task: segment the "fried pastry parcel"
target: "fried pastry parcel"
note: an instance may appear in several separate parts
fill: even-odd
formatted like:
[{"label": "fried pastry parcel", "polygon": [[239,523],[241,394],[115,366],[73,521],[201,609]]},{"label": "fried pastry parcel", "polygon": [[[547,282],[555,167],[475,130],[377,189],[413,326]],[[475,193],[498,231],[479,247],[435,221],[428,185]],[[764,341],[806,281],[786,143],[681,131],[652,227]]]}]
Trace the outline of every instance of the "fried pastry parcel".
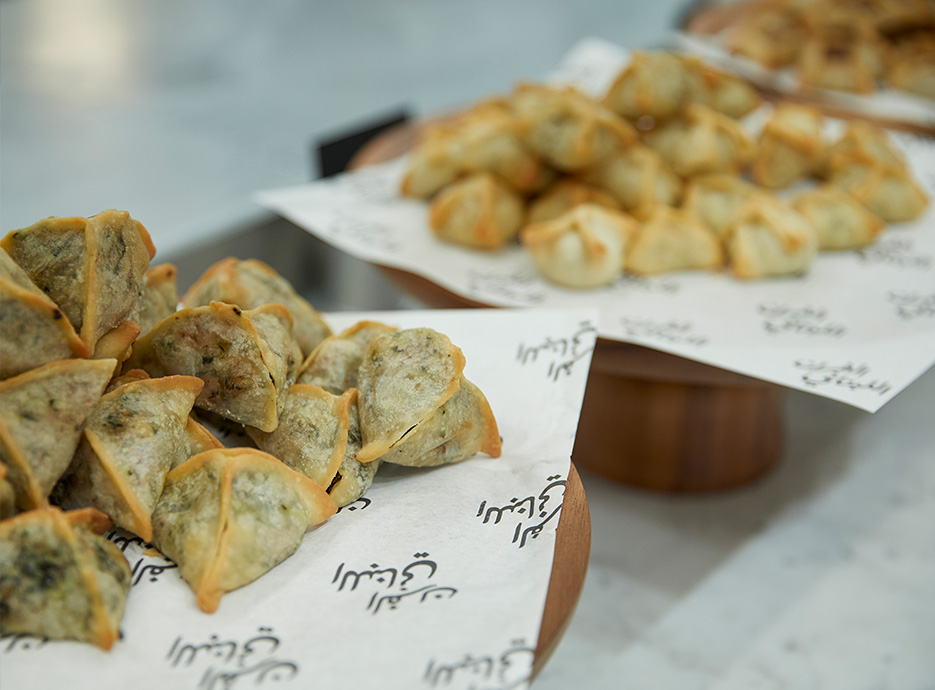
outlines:
[{"label": "fried pastry parcel", "polygon": [[537,223],[552,220],[560,216],[577,206],[586,203],[591,203],[615,210],[620,210],[620,203],[608,193],[598,188],[571,178],[564,178],[552,185],[530,204],[526,216],[526,223]]},{"label": "fried pastry parcel", "polygon": [[752,163],[751,172],[755,181],[762,186],[774,189],[784,188],[803,178],[819,171],[824,163],[825,147],[822,135],[823,119],[820,113],[813,108],[794,104],[783,104],[778,106],[760,134],[756,155]]},{"label": "fried pastry parcel", "polygon": [[0,382],[0,459],[8,466],[10,482],[15,490],[17,507],[24,510],[48,505],[47,498],[55,484],[68,467],[78,445],[85,422],[100,398],[117,364],[115,360],[94,360],[72,359],[50,363]]},{"label": "fried pastry parcel", "polygon": [[803,44],[797,66],[798,79],[804,84],[815,87],[866,94],[875,91],[877,78],[880,74],[883,66],[877,34],[870,20],[852,8],[839,8],[831,10],[825,6],[810,13],[810,40]]},{"label": "fried pastry parcel", "polygon": [[776,69],[792,65],[796,60],[807,35],[807,28],[801,12],[791,3],[782,2],[762,3],[760,11],[748,13],[732,27],[727,37],[727,47],[732,53],[749,59],[769,69]]},{"label": "fried pastry parcel", "polygon": [[120,549],[100,535],[110,527],[110,520],[94,508],[67,513],[49,507],[23,513],[0,523],[0,634],[6,635],[19,633],[88,642],[108,651],[119,637],[119,628],[130,587],[130,568]]},{"label": "fried pastry parcel", "polygon": [[166,263],[158,265],[148,269],[145,275],[142,294],[134,307],[127,316],[127,320],[139,323],[142,333],[147,333],[158,322],[175,312],[178,306],[177,279],[177,269],[174,265]]},{"label": "fried pastry parcel", "polygon": [[608,191],[621,205],[624,210],[640,219],[645,219],[659,206],[675,206],[681,194],[682,182],[669,168],[660,154],[646,146],[634,146],[622,151],[612,154],[584,172],[583,179],[589,183]]},{"label": "fried pastry parcel", "polygon": [[25,271],[11,259],[7,253],[0,248],[0,379],[5,379],[50,362],[73,357],[89,357],[90,351],[78,336],[69,320],[51,298],[34,285]]},{"label": "fried pastry parcel", "polygon": [[177,564],[182,577],[194,591],[199,608],[207,613],[215,612],[224,594],[251,582],[283,561],[297,549],[307,529],[322,522],[336,512],[336,506],[323,489],[306,477],[290,469],[274,457],[255,448],[209,450],[191,458],[170,472],[153,515],[154,545]]},{"label": "fried pastry parcel", "polygon": [[415,467],[435,466],[460,462],[481,451],[494,458],[500,457],[501,445],[497,424],[489,405],[480,389],[462,376],[458,390],[426,420],[379,459],[384,462]]},{"label": "fried pastry parcel", "polygon": [[350,399],[355,395],[354,388],[338,396],[332,394],[317,386],[297,383],[288,389],[285,396],[285,404],[279,416],[279,424],[273,432],[264,432],[248,427],[247,432],[260,449],[274,456],[292,469],[304,475],[323,488],[330,486],[345,455],[348,439]]},{"label": "fried pastry parcel", "polygon": [[816,232],[803,216],[786,204],[778,200],[753,199],[739,211],[727,244],[731,268],[735,276],[742,279],[753,279],[800,274],[808,269],[818,250],[818,238]]},{"label": "fried pastry parcel", "polygon": [[246,311],[232,304],[213,302],[207,306],[183,309],[163,320],[135,344],[125,368],[140,368],[155,377],[177,374],[200,377],[205,383],[195,406],[213,412],[227,419],[268,431],[275,430],[283,391],[294,382],[301,359],[301,350],[292,333],[292,317],[285,305],[273,304]]},{"label": "fried pastry parcel", "polygon": [[0,460],[0,520],[4,520],[9,517],[13,516],[17,511],[15,504],[15,493],[13,487],[7,479],[8,471],[7,466]]},{"label": "fried pastry parcel", "polygon": [[[188,421],[195,399],[204,385],[200,379],[189,376],[169,376],[125,383],[102,397],[87,420],[82,440],[63,483],[76,488],[90,499],[90,504],[104,512],[119,526],[150,542],[152,538],[151,516],[168,472],[189,457]],[[74,503],[66,502],[66,507],[76,507]],[[63,496],[59,502],[70,500]]]},{"label": "fried pastry parcel", "polygon": [[582,204],[551,221],[525,226],[521,232],[521,241],[540,274],[551,282],[571,288],[592,288],[610,284],[622,274],[624,252],[628,241],[636,229],[636,224],[628,215],[592,204]]},{"label": "fried pastry parcel", "polygon": [[688,101],[705,105],[731,118],[739,119],[754,111],[762,102],[762,98],[753,86],[742,78],[712,68],[699,61],[692,60],[689,64],[690,68],[690,80]]},{"label": "fried pastry parcel", "polygon": [[871,212],[887,222],[904,222],[918,218],[928,205],[929,199],[925,192],[908,171],[888,166],[870,163],[871,164],[854,164],[836,170],[829,179],[831,183],[847,192],[857,199]]},{"label": "fried pastry parcel", "polygon": [[688,185],[683,208],[707,225],[721,240],[726,239],[738,211],[750,197],[766,194],[739,176],[724,174],[715,174],[694,177]]},{"label": "fried pastry parcel", "polygon": [[691,214],[681,210],[659,207],[637,232],[627,247],[624,266],[627,270],[640,275],[650,275],[664,272],[694,269],[714,269],[723,265],[723,252],[717,235]]},{"label": "fried pastry parcel", "polygon": [[414,328],[382,334],[372,340],[365,354],[358,376],[358,404],[360,419],[362,446],[357,457],[360,462],[369,462],[382,456],[423,423],[458,390],[465,361],[462,351],[452,343],[448,337],[429,328]]},{"label": "fried pastry parcel", "polygon": [[685,108],[681,117],[664,123],[645,135],[645,142],[658,152],[674,172],[683,177],[690,177],[701,174],[721,172],[736,172],[752,158],[755,151],[755,144],[736,121],[706,106],[699,104],[690,104]]},{"label": "fried pastry parcel", "polygon": [[359,412],[357,402],[357,392],[355,388],[350,401],[349,410],[349,426],[345,454],[337,471],[327,491],[338,508],[348,505],[364,495],[372,484],[376,473],[383,460],[378,459],[365,463],[360,462],[356,457],[362,446]]},{"label": "fried pastry parcel", "polygon": [[400,192],[405,196],[428,200],[443,188],[455,180],[463,171],[461,142],[457,135],[457,128],[451,123],[432,125],[424,131],[408,157],[407,168],[401,182]]},{"label": "fried pastry parcel", "polygon": [[439,239],[469,247],[481,249],[499,249],[514,238],[523,219],[524,208],[522,199],[507,185],[489,173],[476,173],[454,183],[444,189],[429,206],[429,226]]},{"label": "fried pastry parcel", "polygon": [[10,232],[0,241],[0,245],[26,272],[35,285],[49,296],[68,318],[89,351],[93,351],[98,340],[106,333],[123,322],[139,298],[142,289],[144,276],[155,249],[146,229],[126,212],[109,210],[91,217],[47,218],[23,229]]},{"label": "fried pastry parcel", "polygon": [[886,225],[881,219],[870,212],[854,197],[829,184],[798,195],[793,203],[793,207],[806,218],[815,230],[818,236],[820,250],[858,249],[872,244]]},{"label": "fried pastry parcel", "polygon": [[555,88],[537,84],[524,84],[517,87],[512,97],[512,103],[519,120],[525,142],[538,154],[554,167],[563,171],[576,171],[594,164],[614,151],[637,142],[635,129],[611,110],[597,103],[573,87]]},{"label": "fried pastry parcel", "polygon": [[335,395],[340,395],[346,391],[357,386],[358,371],[365,352],[371,340],[378,335],[396,330],[395,328],[379,322],[369,321],[361,321],[342,332],[325,339],[306,359],[301,366],[296,383],[315,385]]},{"label": "fried pastry parcel", "polygon": [[222,302],[235,305],[243,309],[255,309],[267,304],[280,304],[288,308],[294,320],[293,332],[302,349],[303,356],[308,355],[331,331],[318,312],[296,292],[289,282],[268,265],[255,259],[241,260],[229,257],[208,268],[183,297],[182,306],[190,308],[204,306],[214,302]]},{"label": "fried pastry parcel", "polygon": [[675,115],[681,108],[687,97],[691,76],[683,58],[669,51],[635,51],[628,65],[615,79],[604,98],[604,104],[618,114],[630,120],[636,120],[644,116],[662,119]]}]

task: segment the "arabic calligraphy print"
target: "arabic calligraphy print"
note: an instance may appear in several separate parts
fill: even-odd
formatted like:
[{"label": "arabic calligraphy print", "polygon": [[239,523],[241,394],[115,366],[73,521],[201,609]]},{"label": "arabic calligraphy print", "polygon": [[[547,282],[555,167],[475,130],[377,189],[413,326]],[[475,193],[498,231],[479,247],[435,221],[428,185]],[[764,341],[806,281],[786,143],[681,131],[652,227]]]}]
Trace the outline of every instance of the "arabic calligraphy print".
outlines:
[{"label": "arabic calligraphy print", "polygon": [[661,321],[643,318],[630,318],[624,317],[620,321],[625,337],[630,338],[652,340],[673,344],[685,344],[697,346],[705,346],[709,341],[708,337],[697,332],[693,324],[687,321],[674,319]]},{"label": "arabic calligraphy print", "polygon": [[22,633],[13,633],[0,636],[0,652],[7,653],[17,650],[29,651],[41,649],[50,639],[46,637]]},{"label": "arabic calligraphy print", "polygon": [[401,606],[412,606],[429,602],[450,599],[458,593],[456,588],[440,584],[433,580],[438,570],[437,562],[428,558],[429,553],[422,551],[413,554],[413,560],[401,568],[393,567],[384,567],[374,561],[363,568],[350,568],[344,561],[339,565],[331,582],[338,592],[353,592],[359,590],[371,594],[365,609],[375,615],[381,611],[395,611]]},{"label": "arabic calligraphy print", "polygon": [[345,511],[350,512],[362,511],[369,507],[372,503],[372,499],[365,497],[360,497],[348,505],[339,507],[337,512]]},{"label": "arabic calligraphy print", "polygon": [[546,295],[540,280],[533,269],[527,267],[508,270],[489,270],[469,269],[467,276],[467,288],[469,292],[482,298],[489,297],[506,300],[524,306],[531,306],[539,304],[545,301]]},{"label": "arabic calligraphy print", "polygon": [[546,376],[553,381],[571,375],[574,364],[589,357],[594,348],[597,330],[594,324],[587,320],[582,321],[578,329],[569,336],[559,337],[548,337],[534,344],[519,343],[516,359],[522,365],[540,364],[546,371]]},{"label": "arabic calligraphy print", "polygon": [[766,333],[771,335],[792,334],[811,336],[821,336],[839,338],[847,334],[847,329],[843,324],[830,320],[826,309],[812,306],[798,307],[776,303],[764,303],[757,306],[757,314],[763,318],[763,327]]},{"label": "arabic calligraphy print", "polygon": [[227,639],[213,633],[206,641],[198,642],[187,641],[180,635],[176,637],[165,658],[167,665],[173,669],[195,668],[201,674],[197,690],[227,690],[234,687],[240,681],[240,685],[254,687],[295,678],[299,672],[299,665],[293,660],[275,656],[282,642],[271,627],[260,626],[255,634],[244,640],[233,637]]},{"label": "arabic calligraphy print", "polygon": [[896,314],[900,319],[907,321],[919,318],[935,318],[935,293],[924,294],[919,292],[905,291],[890,291],[887,296],[889,302],[894,306]]},{"label": "arabic calligraphy print", "polygon": [[339,238],[343,241],[370,247],[374,251],[397,253],[401,246],[395,226],[373,218],[363,218],[340,209],[336,209],[331,219],[331,223],[327,229],[330,236],[335,239]]},{"label": "arabic calligraphy print", "polygon": [[530,679],[535,650],[523,639],[517,639],[512,641],[509,647],[500,653],[475,655],[467,654],[454,662],[445,662],[433,659],[428,662],[423,678],[424,686],[430,688],[442,688],[457,687],[472,690],[511,690],[520,687]]},{"label": "arabic calligraphy print", "polygon": [[625,273],[613,284],[613,288],[625,293],[636,292],[673,295],[679,293],[682,288],[682,283],[675,277],[667,275],[653,276],[642,276]]},{"label": "arabic calligraphy print", "polygon": [[176,570],[178,565],[161,555],[152,545],[133,535],[122,530],[112,530],[105,535],[108,539],[121,549],[130,564],[131,578],[131,586],[135,586],[143,582],[158,582],[162,574],[168,570]]},{"label": "arabic calligraphy print", "polygon": [[801,359],[794,362],[795,368],[802,371],[801,379],[804,384],[809,387],[836,386],[846,388],[852,391],[865,390],[882,395],[886,394],[892,386],[889,382],[869,377],[871,369],[867,363],[856,364],[852,362],[838,364],[820,360],[813,360]]},{"label": "arabic calligraphy print", "polygon": [[881,239],[871,246],[860,250],[856,253],[861,263],[866,265],[881,264],[904,268],[928,271],[935,265],[935,257],[916,251],[913,242],[909,239],[889,236]]},{"label": "arabic calligraphy print", "polygon": [[484,524],[497,525],[504,524],[512,527],[512,543],[521,549],[538,537],[547,525],[557,526],[556,518],[562,509],[566,480],[560,475],[552,475],[546,478],[547,485],[537,494],[532,494],[521,499],[515,495],[505,503],[483,500],[480,504],[475,517]]}]

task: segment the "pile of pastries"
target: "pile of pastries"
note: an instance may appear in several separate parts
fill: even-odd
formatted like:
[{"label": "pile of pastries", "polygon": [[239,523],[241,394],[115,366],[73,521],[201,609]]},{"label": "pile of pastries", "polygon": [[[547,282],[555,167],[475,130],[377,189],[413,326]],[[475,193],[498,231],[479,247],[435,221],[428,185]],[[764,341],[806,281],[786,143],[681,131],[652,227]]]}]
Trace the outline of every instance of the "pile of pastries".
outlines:
[{"label": "pile of pastries", "polygon": [[[429,201],[429,225],[439,239],[478,249],[500,249],[518,238],[544,279],[571,288],[593,288],[611,283],[625,271],[641,276],[690,269],[729,269],[737,278],[754,279],[803,273],[819,250],[859,248],[871,243],[886,223],[908,221],[922,213],[929,200],[885,132],[865,122],[851,122],[838,142],[825,140],[823,117],[810,107],[778,104],[756,140],[738,120],[761,106],[757,92],[741,79],[712,69],[697,60],[665,51],[637,52],[599,101],[571,88],[522,83],[511,95],[475,104],[456,119],[430,126],[411,152],[400,193]],[[775,193],[811,177],[824,183],[786,202]]]},{"label": "pile of pastries", "polygon": [[751,60],[769,69],[793,68],[801,85],[865,94],[874,92],[880,85],[935,99],[935,4],[928,0],[767,0],[752,3],[735,23],[725,33],[725,45],[732,53]]},{"label": "pile of pastries", "polygon": [[[447,336],[427,328],[401,330],[369,320],[334,335],[319,313],[270,267],[256,260],[225,259],[207,270],[179,301],[173,265],[148,266],[156,251],[147,230],[126,212],[106,211],[90,218],[49,218],[0,239],[0,600],[0,635],[21,633],[87,641],[107,649],[116,641],[130,586],[130,568],[120,549],[101,535],[115,525],[134,533],[175,562],[203,611],[214,612],[223,594],[251,582],[294,553],[307,530],[364,494],[382,462],[424,467],[461,461],[480,451],[496,458],[501,451],[497,425],[483,393],[462,375],[466,358]],[[226,449],[202,421],[239,427],[254,443]]]}]

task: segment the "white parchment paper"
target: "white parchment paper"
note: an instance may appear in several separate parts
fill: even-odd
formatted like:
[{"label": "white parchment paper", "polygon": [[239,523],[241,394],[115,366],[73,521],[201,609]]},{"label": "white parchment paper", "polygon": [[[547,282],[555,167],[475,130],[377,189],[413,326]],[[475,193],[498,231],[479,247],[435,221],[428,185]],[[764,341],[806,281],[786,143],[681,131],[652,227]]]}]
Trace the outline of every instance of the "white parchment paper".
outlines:
[{"label": "white parchment paper", "polygon": [[172,563],[148,553],[138,539],[122,531],[110,534],[129,559],[133,582],[121,628],[123,637],[110,652],[76,642],[47,642],[29,637],[0,638],[0,685],[6,690],[33,688],[107,688],[221,690],[256,688],[506,689],[527,687],[552,565],[555,538],[583,392],[596,335],[597,312],[593,310],[480,310],[476,311],[418,311],[328,315],[327,322],[337,331],[367,317],[400,327],[429,326],[446,334],[466,353],[465,375],[485,392],[497,419],[503,442],[503,455],[495,460],[481,454],[457,465],[424,470],[383,465],[367,495],[307,534],[296,553],[257,581],[224,596],[216,614],[203,614]]},{"label": "white parchment paper", "polygon": [[[318,182],[258,193],[258,201],[335,246],[363,260],[411,271],[472,300],[493,306],[561,308],[591,306],[601,307],[600,336],[631,342],[848,403],[873,413],[935,362],[935,203],[917,221],[889,226],[873,247],[858,251],[821,253],[806,276],[743,283],[721,273],[683,272],[645,278],[626,276],[604,289],[581,291],[562,289],[541,279],[519,245],[497,252],[474,251],[438,241],[427,228],[427,204],[400,197],[397,191],[406,160],[399,159]],[[587,39],[575,47],[549,79],[555,82],[572,83],[593,94],[601,94],[630,57],[625,50],[603,40]],[[893,136],[929,195],[935,197],[935,139],[894,132]],[[767,113],[759,110],[746,120],[752,132],[760,126]],[[828,120],[829,138],[841,131],[841,121]]]}]

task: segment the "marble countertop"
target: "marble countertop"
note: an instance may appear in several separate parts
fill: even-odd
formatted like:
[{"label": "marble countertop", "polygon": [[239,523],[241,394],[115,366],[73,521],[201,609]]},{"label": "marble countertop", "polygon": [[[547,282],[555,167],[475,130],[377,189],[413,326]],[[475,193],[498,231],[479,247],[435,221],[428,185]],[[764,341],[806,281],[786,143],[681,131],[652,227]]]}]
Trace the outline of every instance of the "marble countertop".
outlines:
[{"label": "marble countertop", "polygon": [[[185,285],[212,259],[231,253],[263,257],[297,282],[323,310],[414,307],[373,269],[325,247],[288,223],[274,221],[250,199],[255,190],[303,182],[316,174],[311,153],[315,142],[403,105],[418,113],[437,111],[548,72],[577,39],[593,34],[631,47],[660,44],[683,8],[678,0],[643,3],[541,0],[452,2],[359,0],[351,3],[256,2],[190,3],[168,0],[1,0],[0,5],[0,223],[3,233],[49,215],[91,214],[105,207],[127,208],[159,238],[159,260],[177,261]],[[783,688],[933,690],[935,684],[935,369],[874,415],[791,390],[785,395],[785,449],[780,465],[755,486],[713,496],[665,496],[633,490],[582,472],[592,514],[593,541],[589,573],[575,617],[562,642],[534,686],[538,690],[577,688],[768,690]]]}]

